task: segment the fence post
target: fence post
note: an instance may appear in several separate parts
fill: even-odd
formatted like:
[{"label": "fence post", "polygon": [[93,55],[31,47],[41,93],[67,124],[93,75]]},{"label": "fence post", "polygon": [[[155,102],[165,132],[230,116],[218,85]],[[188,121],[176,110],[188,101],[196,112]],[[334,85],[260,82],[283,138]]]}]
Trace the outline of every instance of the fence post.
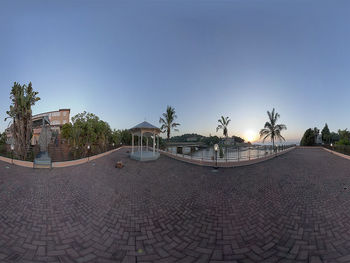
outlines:
[{"label": "fence post", "polygon": [[239,147],[241,146],[237,146],[237,153],[238,163],[240,159],[240,154]]}]

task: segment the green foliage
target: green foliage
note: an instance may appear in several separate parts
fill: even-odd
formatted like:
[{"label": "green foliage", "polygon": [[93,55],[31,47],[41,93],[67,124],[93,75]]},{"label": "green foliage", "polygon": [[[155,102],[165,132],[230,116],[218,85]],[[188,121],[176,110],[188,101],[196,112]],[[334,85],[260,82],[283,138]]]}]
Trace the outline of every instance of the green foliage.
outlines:
[{"label": "green foliage", "polygon": [[344,139],[340,139],[337,143],[336,141],[336,145],[350,145],[350,140],[345,138]]},{"label": "green foliage", "polygon": [[342,130],[339,129],[338,131],[339,137],[339,141],[335,144],[340,145],[350,145],[350,131],[346,130],[348,129]]},{"label": "green foliage", "polygon": [[191,134],[185,134],[178,136],[174,136],[168,140],[171,142],[188,142],[186,141],[196,142],[200,141],[204,136],[197,134],[193,133]]},{"label": "green foliage", "polygon": [[0,133],[0,145],[5,145],[6,143],[7,138],[6,133],[7,132],[2,132],[4,133]]},{"label": "green foliage", "polygon": [[322,140],[324,143],[329,144],[331,141],[331,134],[327,124],[327,122],[321,132],[322,136]]},{"label": "green foliage", "polygon": [[244,139],[238,136],[232,136],[234,139],[236,143],[243,143],[244,141]]},{"label": "green foliage", "polygon": [[175,112],[175,108],[172,107],[168,105],[165,113],[163,113],[163,117],[160,117],[159,123],[162,124],[160,130],[167,133],[167,139],[170,139],[171,129],[174,129],[174,131],[178,131],[179,130],[175,128],[181,124],[175,122],[175,120],[177,117],[176,113]]},{"label": "green foliage", "polygon": [[39,94],[33,90],[31,81],[28,85],[21,85],[15,82],[10,94],[10,98],[12,101],[12,105],[10,105],[10,110],[6,112],[8,116],[5,120],[9,118],[12,119],[12,123],[11,130],[14,140],[15,146],[15,151],[20,159],[25,160],[30,145],[30,141],[32,136],[32,111],[31,107],[35,105],[36,102],[40,100],[40,98],[36,96]]},{"label": "green foliage", "polygon": [[67,123],[63,125],[61,129],[61,134],[62,138],[66,139],[70,139],[72,136],[72,129],[73,127],[71,123]]},{"label": "green foliage", "polygon": [[132,136],[130,132],[128,130],[124,129],[125,130],[113,130],[112,135],[112,141],[116,146],[123,145],[131,145],[132,141]]},{"label": "green foliage", "polygon": [[215,144],[219,144],[220,140],[221,139],[217,136],[208,136],[210,137],[205,137],[202,139],[202,143],[203,141],[206,145],[210,146],[213,146]]},{"label": "green foliage", "polygon": [[310,128],[306,130],[301,140],[300,145],[303,146],[311,146],[315,145],[315,130]]},{"label": "green foliage", "polygon": [[99,117],[91,113],[84,112],[80,113],[72,117],[72,123],[67,124],[63,125],[62,130],[62,137],[68,140],[72,150],[75,158],[78,156],[85,156],[89,153],[88,147],[86,146],[90,145],[90,154],[95,154],[101,152],[103,152],[107,150],[112,141],[112,132],[110,127],[108,123],[104,121],[99,119]]},{"label": "green foliage", "polygon": [[339,141],[340,138],[338,133],[332,132],[330,134],[330,141],[331,143],[335,143],[335,142]]},{"label": "green foliage", "polygon": [[272,142],[274,149],[274,144],[276,139],[279,139],[280,141],[284,140],[285,141],[284,137],[281,135],[281,131],[287,129],[286,125],[282,124],[277,124],[277,120],[278,120],[280,116],[277,112],[276,113],[274,107],[272,111],[272,112],[267,111],[267,114],[269,118],[269,121],[265,123],[264,128],[260,130],[260,139],[263,138],[263,142],[268,138],[270,138]]},{"label": "green foliage", "polygon": [[[214,145],[215,143],[219,144],[221,140],[218,136],[211,136],[211,135],[208,137],[201,135],[193,133],[191,134],[184,134],[179,136],[175,136],[169,139],[170,142],[189,142],[187,141],[194,142],[202,142],[207,145]],[[245,140],[240,137],[236,136],[233,136],[231,137],[235,139],[235,142],[239,143],[243,143],[244,141]]]}]

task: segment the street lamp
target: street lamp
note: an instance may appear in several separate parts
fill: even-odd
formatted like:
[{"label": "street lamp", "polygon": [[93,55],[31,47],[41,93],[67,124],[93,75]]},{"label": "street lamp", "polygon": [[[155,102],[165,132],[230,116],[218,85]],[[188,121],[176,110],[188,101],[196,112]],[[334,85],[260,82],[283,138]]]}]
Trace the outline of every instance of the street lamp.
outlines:
[{"label": "street lamp", "polygon": [[11,144],[10,149],[11,147],[11,153],[12,165],[13,163],[13,154],[14,148],[14,144]]},{"label": "street lamp", "polygon": [[88,151],[88,163],[89,161],[89,155],[90,149],[90,145],[88,143],[87,147]]},{"label": "street lamp", "polygon": [[217,160],[217,152],[219,148],[218,144],[214,144],[214,148],[216,159],[216,164],[215,169],[219,168],[218,167]]}]

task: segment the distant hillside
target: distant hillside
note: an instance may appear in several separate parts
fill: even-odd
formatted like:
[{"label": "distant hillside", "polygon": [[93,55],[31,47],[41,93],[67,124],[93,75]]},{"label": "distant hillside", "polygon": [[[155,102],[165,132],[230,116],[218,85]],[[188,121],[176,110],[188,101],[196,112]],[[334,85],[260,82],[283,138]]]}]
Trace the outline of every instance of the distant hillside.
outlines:
[{"label": "distant hillside", "polygon": [[[180,136],[175,136],[169,139],[170,142],[203,142],[206,144],[210,145],[216,143],[218,143],[223,140],[223,139],[216,136],[209,136],[209,137],[193,133],[191,134],[184,134]],[[239,143],[243,143],[244,141],[245,140],[238,136],[233,136],[226,139],[229,141]]]},{"label": "distant hillside", "polygon": [[169,141],[172,142],[195,142],[202,141],[200,140],[206,136],[204,136],[197,134],[193,133],[191,134],[184,134],[180,136],[175,136],[170,138]]}]

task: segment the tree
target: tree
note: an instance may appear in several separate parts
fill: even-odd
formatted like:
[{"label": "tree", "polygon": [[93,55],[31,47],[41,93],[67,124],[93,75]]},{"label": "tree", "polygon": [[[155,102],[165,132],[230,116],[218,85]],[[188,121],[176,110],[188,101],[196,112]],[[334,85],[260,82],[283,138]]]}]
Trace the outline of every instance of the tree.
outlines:
[{"label": "tree", "polygon": [[328,144],[330,143],[331,138],[331,134],[327,124],[327,122],[321,132],[322,136],[322,141]]},{"label": "tree", "polygon": [[334,132],[331,132],[330,137],[330,141],[331,143],[335,143],[335,142],[339,141],[340,138],[338,133]]},{"label": "tree", "polygon": [[171,129],[174,129],[174,131],[178,131],[179,130],[175,128],[181,124],[174,122],[177,117],[176,113],[174,108],[168,105],[165,113],[163,113],[163,117],[164,118],[160,117],[159,123],[162,124],[160,128],[163,133],[166,132],[167,134],[167,139],[169,140],[171,132]]},{"label": "tree", "polygon": [[218,132],[218,130],[222,129],[223,133],[223,134],[227,139],[228,133],[228,129],[227,127],[231,120],[230,121],[229,117],[225,117],[225,119],[222,115],[221,117],[222,118],[218,120],[218,124],[219,123],[216,129],[216,132]]},{"label": "tree", "polygon": [[303,146],[311,146],[315,145],[315,130],[310,128],[306,130],[301,140],[300,145]]},{"label": "tree", "polygon": [[125,130],[113,130],[112,135],[112,140],[115,145],[118,146],[121,144],[126,145],[131,145],[132,137],[131,132],[130,134],[129,130],[123,129]]},{"label": "tree", "polygon": [[285,138],[281,135],[281,131],[287,129],[286,125],[282,124],[276,124],[278,119],[280,118],[280,116],[277,112],[276,113],[274,107],[272,111],[272,112],[267,111],[267,114],[270,120],[266,122],[263,129],[260,130],[260,139],[263,138],[263,143],[269,136],[270,138],[274,148],[276,138],[277,139],[286,141],[285,140]]},{"label": "tree", "polygon": [[238,136],[232,136],[233,139],[234,137],[234,141],[238,143],[243,143],[244,141],[244,139]]},{"label": "tree", "polygon": [[339,137],[339,142],[338,140],[337,145],[350,145],[350,131],[346,130],[348,129],[342,130],[339,129],[338,131]]},{"label": "tree", "polygon": [[4,133],[0,133],[0,145],[2,145],[6,144],[7,137],[6,132],[2,132]]},{"label": "tree", "polygon": [[40,100],[40,98],[36,96],[39,94],[33,90],[31,81],[28,85],[21,85],[15,82],[10,94],[10,98],[12,101],[12,105],[10,105],[10,110],[6,112],[8,116],[5,120],[5,122],[8,118],[12,118],[11,132],[14,139],[15,145],[15,151],[20,159],[25,160],[30,144],[31,136],[32,138],[32,111],[31,107],[35,105],[36,102]]},{"label": "tree", "polygon": [[209,135],[209,137],[204,137],[202,140],[205,144],[209,146],[213,146],[215,144],[219,144],[220,140],[221,139],[217,136],[213,136]]},{"label": "tree", "polygon": [[63,125],[62,130],[62,137],[68,140],[69,143],[73,152],[74,156],[81,155],[86,156],[88,152],[87,146],[90,146],[90,152],[92,154],[101,152],[106,151],[109,144],[112,143],[112,131],[108,123],[103,121],[99,119],[99,117],[91,113],[84,112],[80,113],[72,117],[72,123]]}]

